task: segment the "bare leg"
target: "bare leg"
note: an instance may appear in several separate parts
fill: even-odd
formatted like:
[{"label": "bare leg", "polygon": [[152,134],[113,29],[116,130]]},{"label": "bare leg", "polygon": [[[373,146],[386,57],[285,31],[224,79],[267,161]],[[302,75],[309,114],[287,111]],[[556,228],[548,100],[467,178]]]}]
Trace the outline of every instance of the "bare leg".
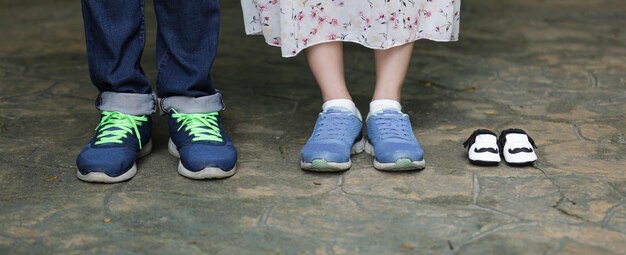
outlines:
[{"label": "bare leg", "polygon": [[331,42],[319,44],[308,48],[307,47],[306,52],[308,63],[322,93],[323,100],[326,101],[334,99],[352,99],[347,89],[345,80],[343,56],[343,46],[341,42]]},{"label": "bare leg", "polygon": [[385,50],[374,50],[374,52],[376,63],[376,86],[372,100],[385,99],[400,101],[401,97],[401,91],[406,75],[412,52],[414,43],[410,43]]}]

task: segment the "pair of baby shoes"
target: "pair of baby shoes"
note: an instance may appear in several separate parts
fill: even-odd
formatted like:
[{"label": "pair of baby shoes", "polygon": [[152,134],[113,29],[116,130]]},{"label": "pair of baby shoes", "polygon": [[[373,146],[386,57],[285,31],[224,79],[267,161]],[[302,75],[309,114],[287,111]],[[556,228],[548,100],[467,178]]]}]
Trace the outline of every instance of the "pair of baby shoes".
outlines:
[{"label": "pair of baby shoes", "polygon": [[468,149],[468,155],[470,162],[477,165],[486,166],[497,165],[501,160],[501,155],[508,164],[514,166],[526,166],[531,165],[537,160],[537,156],[535,152],[536,145],[532,138],[523,130],[519,129],[507,129],[502,131],[498,139],[494,132],[486,129],[479,129],[474,131],[470,137],[463,143],[464,147]]}]

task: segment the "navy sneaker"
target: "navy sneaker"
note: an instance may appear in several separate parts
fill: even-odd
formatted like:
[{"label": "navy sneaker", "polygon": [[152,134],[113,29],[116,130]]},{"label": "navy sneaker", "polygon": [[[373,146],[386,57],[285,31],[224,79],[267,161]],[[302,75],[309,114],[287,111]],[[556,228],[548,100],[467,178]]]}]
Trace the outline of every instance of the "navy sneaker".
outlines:
[{"label": "navy sneaker", "polygon": [[371,155],[375,156],[374,167],[379,170],[392,171],[415,170],[424,169],[425,163],[423,156],[423,150],[419,142],[413,133],[410,121],[409,116],[399,111],[393,110],[383,110],[369,116],[367,120],[367,131],[368,141],[365,147],[365,151]]},{"label": "navy sneaker", "polygon": [[129,115],[119,112],[113,112],[103,111],[100,123],[96,128],[96,133],[93,137],[76,158],[76,163],[78,168],[77,177],[83,181],[92,182],[113,183],[127,180],[135,176],[137,171],[136,160],[150,153],[152,148],[151,137],[151,120],[150,116],[139,116]]},{"label": "navy sneaker", "polygon": [[210,179],[230,177],[236,173],[237,152],[233,144],[226,135],[223,129],[219,112],[199,113],[190,113],[192,114],[179,113],[174,109],[170,109],[168,120],[170,135],[170,139],[168,145],[168,150],[170,154],[180,159],[178,169],[178,173],[186,177],[193,179]]},{"label": "navy sneaker", "polygon": [[349,169],[351,165],[350,155],[362,152],[364,145],[361,132],[362,126],[360,118],[348,110],[341,108],[331,108],[319,114],[315,127],[311,136],[301,151],[301,168],[306,170],[317,171],[340,171]]}]

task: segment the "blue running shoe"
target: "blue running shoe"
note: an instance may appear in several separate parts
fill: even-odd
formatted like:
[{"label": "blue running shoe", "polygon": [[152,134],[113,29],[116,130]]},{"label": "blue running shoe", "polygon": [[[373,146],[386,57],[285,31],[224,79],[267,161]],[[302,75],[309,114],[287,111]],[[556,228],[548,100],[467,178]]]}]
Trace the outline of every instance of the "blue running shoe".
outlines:
[{"label": "blue running shoe", "polygon": [[92,182],[113,183],[127,180],[135,176],[137,172],[136,161],[139,158],[149,154],[152,148],[151,135],[151,120],[150,116],[138,116],[123,114],[125,113],[103,111],[100,123],[96,128],[96,133],[80,153],[77,158],[76,163],[78,168],[77,177],[83,181]]},{"label": "blue running shoe", "polygon": [[360,118],[355,115],[350,111],[339,108],[331,108],[319,114],[313,133],[301,151],[301,168],[306,170],[317,171],[340,171],[349,169],[351,165],[350,155],[362,152],[364,145],[361,132],[362,124]]},{"label": "blue running shoe", "polygon": [[170,154],[180,159],[178,169],[178,173],[186,177],[193,179],[213,179],[230,177],[236,173],[237,152],[233,144],[226,135],[223,129],[219,112],[199,113],[190,113],[192,114],[178,113],[174,108],[169,111],[168,121],[170,132],[170,139],[168,145],[168,150]]},{"label": "blue running shoe", "polygon": [[371,155],[375,156],[374,167],[379,170],[392,171],[417,170],[425,168],[425,162],[423,158],[423,149],[413,133],[410,121],[409,116],[398,111],[392,110],[384,110],[368,116],[367,123],[367,129],[368,141],[365,147],[365,151]]}]

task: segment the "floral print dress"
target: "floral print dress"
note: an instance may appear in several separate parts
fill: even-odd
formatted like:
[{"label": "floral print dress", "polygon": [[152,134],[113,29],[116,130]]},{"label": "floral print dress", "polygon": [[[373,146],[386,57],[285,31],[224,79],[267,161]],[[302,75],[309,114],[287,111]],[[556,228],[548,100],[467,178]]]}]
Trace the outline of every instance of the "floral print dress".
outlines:
[{"label": "floral print dress", "polygon": [[355,42],[372,49],[385,49],[422,39],[428,39],[436,41],[456,41],[458,37],[460,17],[460,0],[241,0],[244,17],[246,33],[251,34],[263,35],[268,44],[281,47],[283,57],[291,57],[297,55],[301,50],[316,44],[333,41]]}]

